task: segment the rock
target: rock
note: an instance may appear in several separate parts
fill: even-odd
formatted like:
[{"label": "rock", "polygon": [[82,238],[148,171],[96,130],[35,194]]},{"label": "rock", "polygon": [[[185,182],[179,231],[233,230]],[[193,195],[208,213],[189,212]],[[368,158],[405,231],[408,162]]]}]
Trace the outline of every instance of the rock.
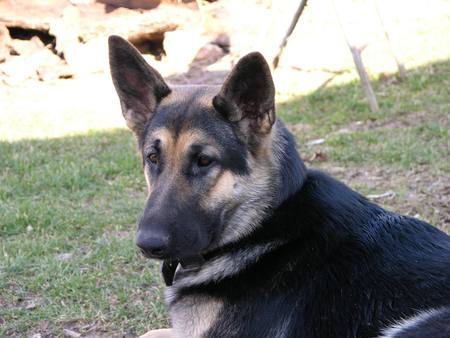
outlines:
[{"label": "rock", "polygon": [[[114,34],[120,35],[132,39],[136,34],[162,33],[173,30],[182,25],[187,27],[197,22],[200,14],[196,10],[182,6],[173,6],[162,4],[152,10],[132,10],[125,8],[120,8],[112,11],[108,10],[106,5],[97,1],[72,0],[73,5],[68,5],[68,0],[32,0],[26,1],[0,0],[0,23],[10,27],[36,30],[44,34],[56,34],[65,41],[68,35],[72,42],[74,34],[82,41],[86,42],[94,38]],[[89,2],[82,5],[81,2]],[[132,1],[122,1],[128,3]]]},{"label": "rock", "polygon": [[218,45],[211,43],[207,43],[207,44],[200,48],[195,56],[193,61],[196,62],[200,62],[203,64],[207,65],[212,64],[216,62],[225,55],[225,52]]},{"label": "rock", "polygon": [[64,55],[67,63],[72,71],[75,75],[84,75],[90,73],[103,72],[107,70],[109,66],[108,55],[108,49],[107,36],[95,38],[83,44],[74,44],[67,48]]},{"label": "rock", "polygon": [[225,53],[229,53],[231,45],[230,38],[228,34],[221,32],[213,39],[212,43],[219,46],[221,48],[222,48]]},{"label": "rock", "polygon": [[0,62],[4,62],[9,56],[10,54],[10,50],[8,46],[10,42],[11,38],[10,37],[9,32],[5,25],[0,24]]},{"label": "rock", "polygon": [[92,38],[84,43],[80,42],[81,38],[80,27],[80,12],[78,8],[74,6],[69,6],[64,9],[63,13],[59,19],[53,21],[50,25],[50,33],[56,37],[56,50],[63,56],[71,71],[75,75],[80,75],[84,74],[104,71],[108,67],[107,48],[107,35],[101,34],[97,37]]},{"label": "rock", "polygon": [[[17,54],[12,63],[0,70],[2,74],[7,76],[7,82],[19,83],[25,79],[32,77],[38,77],[43,80],[56,78],[62,71],[64,77],[94,72],[104,71],[108,66],[106,37],[113,34],[122,36],[132,42],[140,43],[154,55],[161,46],[161,52],[159,56],[163,56],[167,44],[169,50],[171,43],[164,40],[170,32],[181,27],[189,27],[198,24],[200,16],[199,11],[187,6],[175,6],[162,3],[152,10],[132,10],[124,7],[108,11],[110,1],[76,0],[32,0],[26,1],[0,0],[0,25],[20,31],[25,30],[28,35],[35,33],[44,41],[55,41],[55,47],[57,54],[63,58],[69,67],[57,63],[51,62],[52,67],[40,63],[39,58],[36,54],[35,45],[25,41],[15,40],[13,45],[6,50],[2,39],[0,43],[0,60],[9,57],[11,49]],[[173,48],[172,64],[182,71],[187,71],[196,51],[208,41],[204,39],[197,43],[198,38],[184,41],[178,40],[177,45],[187,46],[181,51]],[[125,7],[147,6],[161,2],[155,0],[139,1],[121,1]],[[26,55],[33,55],[29,65],[25,65],[18,56]],[[17,74],[11,74],[13,68],[17,69]],[[116,5],[120,5],[120,1],[116,1]],[[25,66],[20,70],[20,64]]]},{"label": "rock", "polygon": [[58,61],[54,59],[55,62],[51,63],[45,63],[39,66],[37,70],[38,79],[41,81],[51,81],[59,79],[63,79],[74,78],[75,74],[72,69],[60,59]]},{"label": "rock", "polygon": [[35,36],[28,40],[11,39],[9,44],[12,56],[13,55],[31,55],[45,48],[44,44],[40,38],[36,36]]},{"label": "rock", "polygon": [[4,81],[11,85],[17,85],[28,79],[32,78],[37,79],[39,74],[38,73],[39,69],[47,65],[61,65],[61,59],[46,48],[42,49],[30,55],[11,56],[8,61],[0,65],[0,74],[4,75],[5,77]]},{"label": "rock", "polygon": [[157,7],[161,2],[161,0],[98,0],[98,2],[106,4],[115,7],[123,7],[133,9],[152,9]]},{"label": "rock", "polygon": [[71,4],[76,5],[88,5],[92,4],[97,0],[69,0]]},{"label": "rock", "polygon": [[191,63],[194,59],[198,50],[208,42],[207,37],[203,36],[200,30],[188,29],[178,30],[165,33],[164,46],[168,67],[171,69],[173,73],[183,73],[187,72]]},{"label": "rock", "polygon": [[78,45],[79,43],[80,12],[77,7],[73,6],[67,6],[64,10],[60,18],[54,20],[49,24],[50,28],[49,33],[56,37],[56,44],[55,48],[57,52],[63,55],[66,60],[70,65],[70,63],[67,59],[68,55],[66,55],[68,50],[74,46],[72,45]]},{"label": "rock", "polygon": [[49,26],[49,22],[59,16],[62,10],[67,4],[66,0],[54,0],[50,1],[46,0],[29,0],[25,1],[3,0],[0,3],[0,23],[4,24],[8,27],[19,27],[23,29],[31,29],[44,32],[48,32]]},{"label": "rock", "polygon": [[163,44],[164,38],[164,33],[160,32],[152,32],[148,33],[144,32],[136,34],[128,38],[128,41],[134,45],[142,54],[150,54],[154,55],[155,59],[161,61],[162,57],[166,55]]}]

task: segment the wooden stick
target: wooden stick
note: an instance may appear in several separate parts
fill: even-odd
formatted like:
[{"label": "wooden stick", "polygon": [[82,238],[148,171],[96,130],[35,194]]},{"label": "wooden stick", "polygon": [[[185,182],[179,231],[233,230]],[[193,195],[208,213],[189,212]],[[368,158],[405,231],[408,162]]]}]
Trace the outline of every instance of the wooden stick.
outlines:
[{"label": "wooden stick", "polygon": [[377,112],[379,109],[378,103],[374,93],[367,73],[364,66],[361,56],[361,49],[354,47],[350,46],[350,48],[356,68],[360,77],[362,86],[369,103],[370,108],[372,112]]},{"label": "wooden stick", "polygon": [[393,44],[390,38],[390,37],[380,13],[376,0],[373,0],[373,4],[380,24],[383,29],[385,37],[388,43],[388,44],[391,54],[395,60],[399,73],[400,78],[402,79],[406,78],[406,70],[403,64],[399,59],[397,54],[395,53]]},{"label": "wooden stick", "polygon": [[290,36],[294,30],[299,19],[303,11],[307,4],[307,0],[301,0],[299,6],[296,11],[289,27],[279,47],[278,52],[272,61],[273,69],[276,69],[279,63],[280,58],[283,51],[287,43]]},{"label": "wooden stick", "polygon": [[335,14],[337,18],[340,28],[344,36],[346,43],[349,48],[351,53],[359,76],[361,81],[362,86],[369,104],[369,106],[372,112],[377,112],[379,109],[378,103],[371,85],[369,78],[362,61],[361,52],[364,47],[360,48],[353,47],[348,38],[345,30],[342,23],[338,12],[334,0],[331,0]]}]

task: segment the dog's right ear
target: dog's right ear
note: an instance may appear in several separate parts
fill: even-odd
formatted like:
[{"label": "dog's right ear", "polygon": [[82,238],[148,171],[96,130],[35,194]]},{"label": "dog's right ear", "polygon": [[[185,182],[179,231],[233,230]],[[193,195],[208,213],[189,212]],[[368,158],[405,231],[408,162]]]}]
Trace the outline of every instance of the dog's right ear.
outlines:
[{"label": "dog's right ear", "polygon": [[116,90],[121,102],[122,112],[128,126],[140,139],[147,123],[155,112],[157,105],[164,97],[168,95],[171,91],[159,73],[147,64],[137,49],[132,46],[128,41],[118,36],[110,36],[108,41],[109,45],[109,60],[112,79]]}]

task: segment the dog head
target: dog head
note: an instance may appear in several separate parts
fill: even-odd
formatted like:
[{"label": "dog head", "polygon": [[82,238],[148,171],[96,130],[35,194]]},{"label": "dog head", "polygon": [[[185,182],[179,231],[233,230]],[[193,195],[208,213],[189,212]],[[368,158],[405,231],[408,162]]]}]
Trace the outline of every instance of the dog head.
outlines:
[{"label": "dog head", "polygon": [[192,257],[246,235],[260,222],[268,206],[274,200],[274,188],[277,184],[273,174],[277,161],[273,148],[275,114],[274,99],[275,91],[269,67],[260,53],[251,53],[241,59],[231,72],[222,87],[207,86],[169,87],[158,72],[147,64],[137,50],[122,38],[112,36],[109,40],[111,74],[119,98],[126,123],[136,136],[143,161],[143,168],[148,187],[148,197],[144,211],[138,225],[137,244],[148,257],[180,259]]}]

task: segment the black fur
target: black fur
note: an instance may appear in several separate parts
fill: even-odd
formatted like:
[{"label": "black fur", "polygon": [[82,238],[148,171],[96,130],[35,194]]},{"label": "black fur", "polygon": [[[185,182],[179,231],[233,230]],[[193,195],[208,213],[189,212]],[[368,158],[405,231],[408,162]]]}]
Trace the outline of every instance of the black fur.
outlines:
[{"label": "black fur", "polygon": [[412,315],[421,309],[450,305],[450,237],[423,221],[385,211],[342,183],[320,172],[309,170],[300,189],[277,208],[258,230],[246,238],[206,255],[204,264],[221,255],[229,255],[246,247],[251,247],[257,243],[269,243],[280,240],[286,243],[258,258],[238,274],[216,282],[207,282],[197,286],[183,289],[176,296],[180,298],[186,295],[213,295],[225,303],[212,328],[207,332],[206,337],[270,337],[276,335],[275,329],[287,318],[289,324],[280,329],[281,337],[374,337],[393,321]]},{"label": "black fur", "polygon": [[270,114],[272,125],[275,120],[275,101],[274,103],[275,90],[269,67],[261,54],[256,52],[247,55],[240,60],[226,80],[219,94],[214,97],[213,102],[214,107],[228,119],[233,122],[237,122],[244,118],[250,118],[255,119],[263,115]]},{"label": "black fur", "polygon": [[441,309],[432,310],[429,314],[419,314],[416,318],[408,319],[414,321],[398,325],[394,333],[390,333],[382,337],[389,338],[446,338],[450,337],[450,308],[443,308]]},{"label": "black fur", "polygon": [[286,244],[263,256],[239,274],[216,283],[208,283],[182,291],[179,296],[196,293],[217,296],[226,303],[219,318],[206,337],[267,337],[280,320],[290,318],[290,324],[283,329],[282,337],[373,337],[394,320],[413,314],[418,310],[450,304],[450,237],[428,224],[416,219],[390,213],[373,204],[341,183],[320,172],[309,171],[301,190],[282,204],[254,235],[217,252],[221,255],[257,242],[268,242],[278,239],[289,240]]},{"label": "black fur", "polygon": [[281,189],[278,190],[275,202],[276,207],[286,200],[300,189],[305,179],[307,170],[305,165],[301,160],[296,147],[296,142],[294,137],[278,119],[276,122],[276,127],[279,133],[279,139],[278,141],[282,146],[279,156],[281,157],[280,161],[281,165],[277,174],[281,179]]}]

